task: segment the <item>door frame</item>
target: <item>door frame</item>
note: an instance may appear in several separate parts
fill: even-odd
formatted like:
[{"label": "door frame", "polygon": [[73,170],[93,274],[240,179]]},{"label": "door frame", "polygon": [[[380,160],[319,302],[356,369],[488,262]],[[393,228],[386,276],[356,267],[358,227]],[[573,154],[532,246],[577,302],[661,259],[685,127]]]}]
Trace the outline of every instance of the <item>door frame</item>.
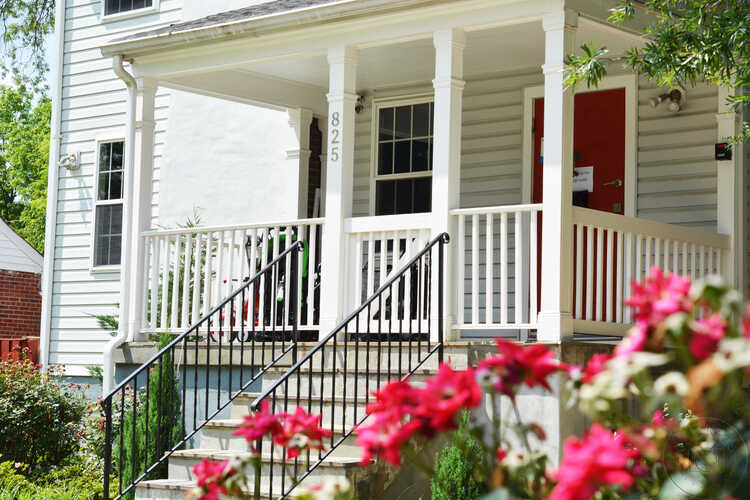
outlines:
[{"label": "door frame", "polygon": [[[637,124],[638,102],[638,78],[636,74],[612,76],[603,78],[598,87],[591,89],[581,89],[575,94],[624,88],[625,92],[625,161],[624,184],[624,216],[636,217],[637,189],[636,177],[637,165]],[[523,91],[523,106],[522,157],[522,202],[527,204],[532,202],[533,184],[533,136],[532,131],[534,116],[534,99],[544,98],[544,85],[525,87]]]}]

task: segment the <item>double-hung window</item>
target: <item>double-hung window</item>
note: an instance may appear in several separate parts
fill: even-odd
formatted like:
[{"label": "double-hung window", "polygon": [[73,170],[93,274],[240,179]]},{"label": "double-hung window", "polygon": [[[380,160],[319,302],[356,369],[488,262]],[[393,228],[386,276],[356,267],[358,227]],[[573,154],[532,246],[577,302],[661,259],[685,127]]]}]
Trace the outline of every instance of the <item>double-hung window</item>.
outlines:
[{"label": "double-hung window", "polygon": [[98,148],[98,166],[97,170],[94,233],[94,267],[116,266],[120,264],[121,258],[123,204],[123,157],[124,143],[120,141],[100,142]]},{"label": "double-hung window", "polygon": [[119,14],[153,7],[156,0],[104,0],[105,6],[104,15],[107,16]]},{"label": "double-hung window", "polygon": [[430,99],[388,104],[382,103],[376,105],[377,127],[375,157],[375,215],[384,215],[429,212],[431,208],[431,195],[434,103]]}]

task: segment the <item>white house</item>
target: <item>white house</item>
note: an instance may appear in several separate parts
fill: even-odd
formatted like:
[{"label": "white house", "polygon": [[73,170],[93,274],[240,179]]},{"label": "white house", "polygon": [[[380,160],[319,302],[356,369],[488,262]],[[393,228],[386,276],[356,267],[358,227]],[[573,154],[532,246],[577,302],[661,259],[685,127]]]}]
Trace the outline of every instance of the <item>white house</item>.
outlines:
[{"label": "white house", "polygon": [[[739,130],[740,119],[726,110],[726,98],[736,90],[702,84],[685,88],[659,88],[614,64],[598,89],[565,89],[564,58],[582,42],[599,41],[615,57],[643,41],[639,31],[649,20],[641,10],[627,29],[606,24],[610,0],[299,0],[202,2],[187,0],[68,0],[57,5],[58,72],[55,80],[43,326],[43,357],[46,363],[66,363],[72,375],[84,375],[86,364],[105,364],[105,387],[110,389],[115,352],[156,332],[181,333],[219,305],[254,271],[280,254],[280,235],[305,242],[304,270],[294,284],[305,299],[294,314],[300,331],[320,340],[437,235],[449,233],[441,296],[443,340],[433,327],[431,341],[475,340],[503,334],[566,348],[624,334],[631,320],[625,306],[631,279],[640,279],[652,265],[697,278],[719,273],[745,291],[748,286],[747,210],[750,162],[742,145],[735,145],[730,158],[716,156],[716,147]],[[114,311],[118,305],[121,329],[113,341],[87,315]],[[560,401],[542,411],[552,428],[554,450],[566,432]],[[260,293],[259,328],[284,329],[292,311],[268,318]],[[201,228],[178,228],[197,205],[205,216]],[[274,248],[254,245],[262,237]]]}]

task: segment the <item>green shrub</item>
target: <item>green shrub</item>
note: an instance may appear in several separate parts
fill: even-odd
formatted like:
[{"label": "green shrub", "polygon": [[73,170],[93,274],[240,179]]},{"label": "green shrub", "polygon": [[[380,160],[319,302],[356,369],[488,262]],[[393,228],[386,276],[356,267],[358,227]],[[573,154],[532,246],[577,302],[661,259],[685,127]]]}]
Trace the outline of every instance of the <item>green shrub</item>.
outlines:
[{"label": "green shrub", "polygon": [[[102,499],[101,469],[96,463],[89,461],[82,455],[73,455],[66,464],[59,466],[52,466],[45,472],[35,470],[28,478],[19,472],[24,466],[8,461],[0,463],[0,500],[98,500]],[[110,492],[116,493],[116,484]]]},{"label": "green shrub", "polygon": [[480,447],[466,429],[468,421],[468,413],[461,416],[459,429],[455,432],[449,445],[436,454],[434,463],[435,475],[431,482],[432,500],[473,500],[488,492],[485,481],[475,475],[476,471],[480,470],[483,457]]},{"label": "green shrub", "polygon": [[[126,402],[124,419],[121,426],[118,421],[113,422],[113,445],[114,473],[118,473],[120,469],[120,456],[122,452],[122,475],[120,479],[124,487],[130,484],[133,478],[138,478],[167,450],[172,448],[182,436],[181,418],[181,402],[178,373],[171,356],[168,354],[152,367],[149,374],[149,386],[148,413],[145,404],[145,377],[141,377],[144,387],[134,389],[138,394],[135,416],[135,423],[132,401]],[[167,478],[167,465],[166,461],[151,472],[146,479]],[[161,334],[159,348],[163,348],[173,339],[170,334]],[[148,425],[149,442],[146,450],[146,429]],[[161,388],[161,410],[159,410],[159,388]],[[113,411],[113,421],[117,416],[117,411]],[[122,437],[122,451],[119,444]]]},{"label": "green shrub", "polygon": [[81,429],[81,422],[86,413],[88,404],[81,387],[73,384],[62,385],[55,376],[61,374],[60,369],[53,368],[45,374],[27,358],[27,352],[22,352],[18,360],[11,360],[0,362],[0,442],[0,454],[5,460],[25,464],[33,468],[37,466],[44,467],[61,462],[77,450]]}]

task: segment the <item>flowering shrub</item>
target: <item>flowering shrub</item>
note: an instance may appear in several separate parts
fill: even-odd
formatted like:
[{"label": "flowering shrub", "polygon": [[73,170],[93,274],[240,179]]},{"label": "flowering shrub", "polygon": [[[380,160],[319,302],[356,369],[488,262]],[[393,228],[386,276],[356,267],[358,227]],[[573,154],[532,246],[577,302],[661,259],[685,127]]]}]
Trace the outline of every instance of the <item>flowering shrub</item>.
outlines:
[{"label": "flowering shrub", "polygon": [[[358,430],[357,441],[363,452],[363,464],[377,457],[397,467],[406,456],[439,484],[442,476],[436,476],[416,452],[420,446],[440,433],[456,431],[458,415],[487,401],[489,418],[470,420],[469,430],[481,450],[481,458],[472,473],[494,491],[487,498],[516,498],[566,500],[657,498],[662,499],[712,498],[731,499],[750,498],[750,410],[747,388],[750,384],[750,304],[744,305],[739,294],[714,279],[692,284],[689,279],[653,270],[643,284],[634,283],[629,305],[634,309],[635,325],[610,354],[595,354],[585,366],[571,366],[557,360],[554,352],[543,345],[520,345],[497,338],[497,354],[481,361],[477,367],[459,371],[442,364],[435,376],[418,385],[406,380],[392,382],[374,393],[375,400],[366,407],[370,418]],[[559,467],[553,471],[543,448],[546,435],[537,423],[523,421],[516,399],[523,386],[541,391],[552,391],[552,377],[567,372],[569,403],[595,422],[583,436],[566,439]],[[265,405],[236,432],[251,441],[268,434],[293,457],[307,447],[321,447],[326,431],[316,427],[320,416],[310,416],[300,409],[296,414],[273,415]],[[205,462],[194,469],[203,499],[218,498],[218,494],[241,494],[244,464],[228,462],[214,464]],[[513,423],[501,422],[499,414],[502,404],[509,405],[515,416]],[[631,401],[638,401],[638,411],[625,411]]]},{"label": "flowering shrub", "polygon": [[40,371],[41,366],[30,362],[28,351],[24,349],[17,358],[0,362],[0,445],[0,455],[6,460],[23,464],[23,471],[57,464],[76,451],[82,430],[81,423],[88,405],[81,386],[72,383],[63,384],[55,377],[61,373],[62,367],[53,367],[46,373]]}]

